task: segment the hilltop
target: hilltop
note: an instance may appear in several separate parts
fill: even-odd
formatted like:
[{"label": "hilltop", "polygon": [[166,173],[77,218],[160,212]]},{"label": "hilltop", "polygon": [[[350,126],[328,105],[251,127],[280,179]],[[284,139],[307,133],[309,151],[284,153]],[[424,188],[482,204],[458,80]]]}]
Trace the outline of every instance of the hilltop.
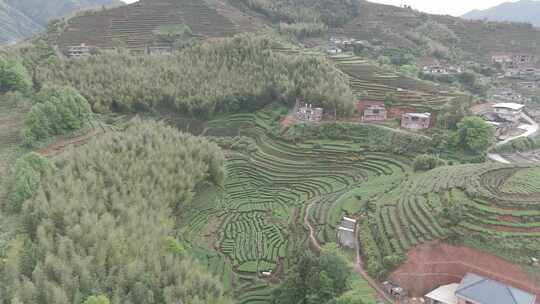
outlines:
[{"label": "hilltop", "polygon": [[103,6],[116,6],[124,4],[119,0],[50,0],[46,1],[34,0],[0,0],[0,24],[2,24],[2,28],[0,28],[0,45],[13,42],[20,39],[29,37],[36,32],[42,31],[50,20],[57,18],[66,16],[78,11],[93,8],[100,8]]},{"label": "hilltop", "polygon": [[522,0],[514,3],[506,3],[484,10],[474,10],[462,16],[463,18],[468,19],[479,20],[483,19],[491,21],[506,21],[517,22],[530,23],[537,27],[540,26],[540,1],[528,0]]}]

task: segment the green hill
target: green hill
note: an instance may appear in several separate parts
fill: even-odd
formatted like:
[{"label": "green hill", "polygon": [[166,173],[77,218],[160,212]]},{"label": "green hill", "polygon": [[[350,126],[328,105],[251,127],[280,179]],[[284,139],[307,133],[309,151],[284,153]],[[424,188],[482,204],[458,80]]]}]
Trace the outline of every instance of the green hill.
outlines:
[{"label": "green hill", "polygon": [[32,34],[43,30],[47,23],[53,19],[69,15],[75,12],[92,8],[99,8],[103,6],[116,6],[124,3],[119,0],[49,0],[45,1],[37,0],[0,0],[0,23],[2,26],[0,29],[0,45],[14,42],[14,41],[31,36]]}]

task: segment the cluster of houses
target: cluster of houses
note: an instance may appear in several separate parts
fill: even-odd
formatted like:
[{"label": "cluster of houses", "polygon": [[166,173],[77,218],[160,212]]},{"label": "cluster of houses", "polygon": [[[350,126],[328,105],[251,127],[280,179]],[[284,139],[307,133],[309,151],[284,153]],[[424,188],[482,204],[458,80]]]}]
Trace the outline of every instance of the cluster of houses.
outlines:
[{"label": "cluster of houses", "polygon": [[457,75],[463,73],[463,68],[460,66],[453,65],[447,62],[434,59],[430,58],[422,58],[419,63],[422,67],[422,73],[429,75],[437,76],[452,75]]},{"label": "cluster of houses", "polygon": [[384,102],[374,101],[361,101],[357,103],[357,111],[361,116],[361,122],[381,122],[393,118],[400,118],[401,120],[400,126],[405,129],[414,130],[422,130],[430,128],[433,122],[431,113],[416,112],[412,109],[393,107],[389,109],[384,105]]},{"label": "cluster of houses", "polygon": [[504,77],[515,78],[527,80],[536,80],[540,79],[540,66],[538,65],[536,56],[534,54],[522,53],[503,53],[499,54],[494,54],[491,60],[493,64],[499,64],[504,71]]},{"label": "cluster of houses", "polygon": [[427,294],[424,298],[425,303],[430,304],[535,304],[536,296],[530,293],[480,275],[475,273],[467,273],[463,278],[460,283],[454,283],[441,286]]},{"label": "cluster of houses", "polygon": [[[359,101],[357,104],[357,112],[359,113],[361,122],[369,123],[382,122],[395,118],[400,118],[401,121],[400,126],[405,129],[414,130],[422,130],[430,128],[433,124],[433,116],[431,113],[417,112],[412,108],[392,107],[388,109],[387,108],[382,101]],[[296,108],[295,113],[295,117],[296,121],[303,122],[317,123],[322,120],[324,112],[323,108],[313,107],[311,104],[299,103]]]},{"label": "cluster of houses", "polygon": [[357,40],[353,38],[343,38],[331,37],[328,42],[327,51],[326,49],[327,54],[331,55],[335,55],[339,54],[343,52],[343,50],[349,49],[355,46],[356,45],[362,45],[366,43],[363,41]]}]

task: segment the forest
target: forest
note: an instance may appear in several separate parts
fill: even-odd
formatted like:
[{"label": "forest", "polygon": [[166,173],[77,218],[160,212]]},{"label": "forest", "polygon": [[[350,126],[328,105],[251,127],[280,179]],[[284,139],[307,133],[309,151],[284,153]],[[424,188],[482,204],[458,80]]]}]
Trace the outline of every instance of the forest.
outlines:
[{"label": "forest", "polygon": [[241,35],[223,42],[198,44],[169,56],[132,56],[123,52],[106,53],[79,60],[70,60],[52,61],[39,67],[38,82],[75,87],[90,102],[93,110],[100,113],[148,111],[160,107],[171,108],[181,113],[194,115],[200,118],[210,118],[219,113],[250,112],[261,108],[266,104],[277,101],[292,106],[298,98],[308,100],[314,105],[325,107],[337,115],[350,115],[354,108],[354,98],[346,79],[327,59],[315,56],[301,56],[284,54],[273,50],[276,45],[269,40],[249,35]]},{"label": "forest", "polygon": [[[217,146],[204,139],[185,134],[157,122],[134,120],[125,131],[108,132],[79,149],[68,151],[50,165],[42,164],[37,167],[44,175],[31,198],[25,202],[20,213],[24,234],[13,240],[1,271],[2,283],[1,290],[2,302],[19,303],[84,303],[91,303],[97,297],[105,297],[113,303],[191,303],[228,303],[220,283],[201,268],[186,254],[181,243],[174,237],[175,217],[188,210],[196,186],[206,180],[220,185],[225,178],[223,154]],[[43,163],[32,156],[28,163]]]}]

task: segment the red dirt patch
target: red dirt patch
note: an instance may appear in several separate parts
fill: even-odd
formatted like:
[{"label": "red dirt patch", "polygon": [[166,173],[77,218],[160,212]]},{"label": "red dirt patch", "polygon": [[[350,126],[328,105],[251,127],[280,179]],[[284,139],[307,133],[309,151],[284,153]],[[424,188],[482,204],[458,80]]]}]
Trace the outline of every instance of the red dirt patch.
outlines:
[{"label": "red dirt patch", "polygon": [[88,142],[92,137],[96,136],[100,132],[94,129],[87,133],[79,136],[68,138],[61,138],[56,142],[40,150],[39,153],[47,157],[54,156],[59,154],[69,146],[73,146],[77,147],[82,145]]},{"label": "red dirt patch", "polygon": [[517,265],[498,257],[464,246],[454,246],[438,241],[433,241],[416,247],[409,251],[406,262],[391,275],[391,279],[407,290],[412,297],[421,297],[441,285],[460,282],[464,275],[468,272],[473,272],[538,295],[536,304],[540,304],[540,295],[534,281]]}]

